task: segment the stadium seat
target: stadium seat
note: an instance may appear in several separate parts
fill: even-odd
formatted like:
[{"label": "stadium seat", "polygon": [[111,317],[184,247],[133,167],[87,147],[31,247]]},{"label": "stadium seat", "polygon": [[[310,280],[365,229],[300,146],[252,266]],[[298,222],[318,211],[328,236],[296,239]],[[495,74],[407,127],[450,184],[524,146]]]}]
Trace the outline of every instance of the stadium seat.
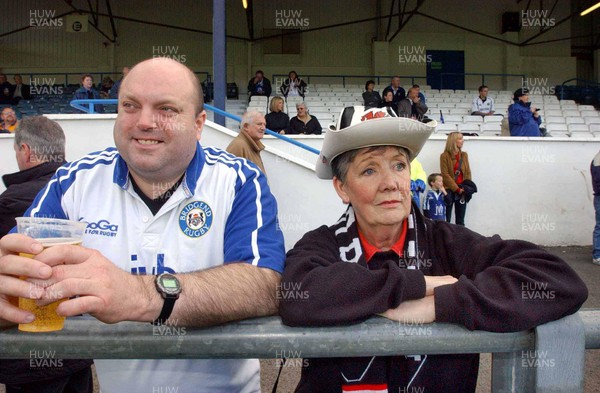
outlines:
[{"label": "stadium seat", "polygon": [[463,117],[463,122],[466,123],[481,123],[483,122],[483,118],[482,116],[474,115],[468,115]]},{"label": "stadium seat", "polygon": [[565,120],[566,124],[585,124],[585,120],[583,118],[579,117],[566,117],[565,115]]},{"label": "stadium seat", "polygon": [[556,123],[561,124],[566,124],[565,119],[564,117],[560,116],[549,116],[544,119],[543,119],[546,124]]},{"label": "stadium seat", "polygon": [[501,131],[501,126],[500,122],[495,123],[491,123],[487,122],[489,123],[483,123],[480,127],[481,134],[485,136],[489,136],[500,135]]},{"label": "stadium seat", "polygon": [[566,124],[555,123],[551,123],[546,125],[547,132],[553,137],[567,137],[569,136],[569,132]]},{"label": "stadium seat", "polygon": [[477,123],[461,123],[459,124],[458,125],[458,130],[462,133],[472,133],[479,134],[480,132],[480,125]]},{"label": "stadium seat", "polygon": [[457,124],[453,123],[438,123],[435,133],[442,133],[447,134],[449,133],[458,131],[458,129]]}]

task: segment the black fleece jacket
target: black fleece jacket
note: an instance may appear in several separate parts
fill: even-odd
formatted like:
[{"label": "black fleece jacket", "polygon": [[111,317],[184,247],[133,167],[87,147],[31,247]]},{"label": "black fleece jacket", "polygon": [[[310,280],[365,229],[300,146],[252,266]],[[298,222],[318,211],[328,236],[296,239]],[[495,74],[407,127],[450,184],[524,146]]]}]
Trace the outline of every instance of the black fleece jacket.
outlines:
[{"label": "black fleece jacket", "polygon": [[[282,288],[294,288],[308,294],[308,299],[301,301],[281,296],[280,314],[284,323],[293,326],[326,326],[359,323],[374,315],[396,307],[403,301],[422,298],[425,294],[424,276],[451,275],[459,279],[455,284],[438,287],[435,291],[436,322],[456,323],[467,328],[497,332],[509,332],[525,330],[576,312],[587,297],[587,289],[584,283],[564,261],[533,244],[517,240],[502,240],[499,236],[485,237],[464,227],[425,218],[419,213],[415,213],[418,270],[407,270],[406,245],[403,257],[389,252],[375,254],[376,264],[371,260],[367,267],[360,243],[353,211],[349,209],[333,227],[323,226],[306,234],[287,254],[285,270],[282,279]],[[430,355],[415,357],[402,356],[367,358],[310,359],[303,371],[297,392],[342,392],[342,385],[386,384],[390,392],[409,387],[424,387],[426,392],[475,392],[479,355]],[[348,376],[364,374],[359,382]]]}]

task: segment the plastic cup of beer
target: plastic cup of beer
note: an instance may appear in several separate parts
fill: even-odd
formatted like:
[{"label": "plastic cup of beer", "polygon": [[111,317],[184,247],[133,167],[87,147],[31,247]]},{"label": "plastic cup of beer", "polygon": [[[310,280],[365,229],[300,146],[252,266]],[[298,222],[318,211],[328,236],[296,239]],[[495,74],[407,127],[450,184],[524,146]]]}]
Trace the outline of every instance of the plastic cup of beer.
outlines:
[{"label": "plastic cup of beer", "polygon": [[[44,248],[47,248],[59,245],[81,245],[83,236],[87,223],[67,220],[63,219],[32,217],[16,217],[18,233],[26,235],[35,239],[42,244]],[[45,306],[38,306],[35,299],[19,298],[18,307],[31,312],[35,315],[34,321],[27,324],[19,324],[18,330],[28,332],[46,332],[63,330],[65,317],[57,315],[56,310],[59,304],[64,300],[60,294],[56,294],[57,301]],[[19,255],[24,257],[33,258],[33,254],[20,253]],[[22,276],[21,279],[25,280],[27,277]],[[31,283],[33,289],[35,284]]]}]

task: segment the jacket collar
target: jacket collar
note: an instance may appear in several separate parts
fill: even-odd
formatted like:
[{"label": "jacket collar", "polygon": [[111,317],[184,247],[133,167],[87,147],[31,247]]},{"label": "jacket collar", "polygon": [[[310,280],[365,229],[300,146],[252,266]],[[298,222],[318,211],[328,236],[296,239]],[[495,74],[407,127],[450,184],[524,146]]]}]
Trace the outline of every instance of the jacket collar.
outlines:
[{"label": "jacket collar", "polygon": [[48,174],[52,174],[60,167],[65,163],[63,162],[45,162],[34,167],[13,173],[2,176],[2,180],[7,188],[12,185],[19,184],[31,181]]}]

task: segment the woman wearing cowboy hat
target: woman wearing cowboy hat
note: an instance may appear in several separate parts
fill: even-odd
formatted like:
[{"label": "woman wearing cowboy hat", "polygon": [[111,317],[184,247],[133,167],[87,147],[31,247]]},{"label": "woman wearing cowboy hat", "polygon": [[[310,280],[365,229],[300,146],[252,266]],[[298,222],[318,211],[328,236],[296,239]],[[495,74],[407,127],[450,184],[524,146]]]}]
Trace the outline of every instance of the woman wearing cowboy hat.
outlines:
[{"label": "woman wearing cowboy hat", "polygon": [[[309,295],[301,301],[284,295],[280,297],[280,312],[283,322],[292,326],[327,326],[360,323],[377,314],[402,323],[450,322],[474,329],[502,332],[525,330],[575,312],[588,296],[585,284],[565,262],[533,244],[516,240],[502,240],[499,236],[485,237],[460,226],[424,218],[410,198],[410,163],[419,153],[435,126],[435,121],[425,124],[412,119],[391,117],[384,109],[345,108],[338,122],[337,129],[326,132],[322,150],[316,165],[317,176],[332,180],[335,190],[348,207],[338,222],[330,227],[322,226],[308,233],[288,252],[281,287],[298,289]],[[390,392],[419,390],[431,393],[475,391],[479,361],[479,354],[435,355],[308,359],[296,391],[316,393],[351,391]],[[541,282],[554,295],[552,302],[523,294],[522,286]]]}]

